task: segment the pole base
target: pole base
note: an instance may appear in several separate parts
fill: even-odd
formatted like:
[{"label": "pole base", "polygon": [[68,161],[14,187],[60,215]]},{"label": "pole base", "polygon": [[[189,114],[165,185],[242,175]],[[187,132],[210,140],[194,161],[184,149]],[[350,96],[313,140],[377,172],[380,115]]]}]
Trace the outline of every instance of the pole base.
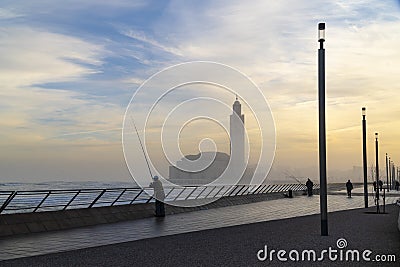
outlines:
[{"label": "pole base", "polygon": [[328,224],[327,220],[321,220],[321,236],[328,236]]}]

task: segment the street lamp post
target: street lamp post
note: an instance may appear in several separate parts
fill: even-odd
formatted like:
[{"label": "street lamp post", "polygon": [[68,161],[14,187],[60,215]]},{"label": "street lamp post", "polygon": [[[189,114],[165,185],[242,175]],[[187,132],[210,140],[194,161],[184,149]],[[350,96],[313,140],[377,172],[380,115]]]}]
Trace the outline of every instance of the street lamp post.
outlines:
[{"label": "street lamp post", "polygon": [[392,167],[390,157],[388,157],[388,175],[391,179],[392,175]]},{"label": "street lamp post", "polygon": [[377,213],[379,213],[379,166],[378,153],[379,155],[378,146],[378,133],[375,133],[375,141],[376,163],[376,199]]},{"label": "street lamp post", "polygon": [[399,168],[398,167],[394,167],[394,171],[392,172],[394,172],[391,178],[392,178],[391,181],[391,187],[392,185],[391,189],[393,189],[395,185],[396,176],[398,172],[399,171],[395,171]]},{"label": "street lamp post", "polygon": [[364,196],[365,208],[368,208],[368,194],[367,175],[367,154],[366,135],[366,108],[364,107],[362,107],[362,128],[363,148],[363,168],[364,188]]},{"label": "street lamp post", "polygon": [[391,165],[393,165],[392,176],[394,179],[396,177],[395,173],[396,169],[394,163]]},{"label": "street lamp post", "polygon": [[326,167],[326,135],[325,112],[325,50],[323,46],[325,39],[325,23],[318,23],[318,41],[320,45],[318,52],[318,85],[319,107],[319,156],[320,178],[320,202],[321,224],[321,236],[328,236],[328,229],[327,206],[327,181],[326,177],[327,172]]},{"label": "street lamp post", "polygon": [[388,156],[386,152],[386,172],[387,182],[386,180],[387,184],[386,182],[387,186],[387,192],[389,192],[389,181],[392,179],[389,179],[390,175],[389,176],[388,163]]},{"label": "street lamp post", "polygon": [[392,180],[393,176],[391,175],[389,175],[389,188],[392,189],[394,188],[392,188],[392,184],[393,178]]},{"label": "street lamp post", "polygon": [[393,169],[394,165],[394,163],[391,159],[390,164],[390,177],[393,177],[394,173]]},{"label": "street lamp post", "polygon": [[395,178],[395,165],[393,159],[391,162],[392,167],[390,171],[391,171],[391,176],[390,174],[391,181],[394,176]]}]

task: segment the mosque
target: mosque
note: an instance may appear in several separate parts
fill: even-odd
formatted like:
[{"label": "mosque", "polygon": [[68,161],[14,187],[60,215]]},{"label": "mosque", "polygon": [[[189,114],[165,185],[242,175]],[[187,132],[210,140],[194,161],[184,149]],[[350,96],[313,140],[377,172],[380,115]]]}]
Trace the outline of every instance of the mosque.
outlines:
[{"label": "mosque", "polygon": [[[241,110],[241,104],[236,96],[236,98],[232,109],[232,113],[230,116],[230,137],[231,141],[230,150],[230,155],[220,152],[205,152],[194,155],[187,155],[176,163],[176,166],[169,166],[169,181],[178,185],[203,185],[211,183],[219,177],[227,167],[230,159],[232,160],[232,167],[242,170],[245,163],[245,139],[244,116]],[[207,166],[208,162],[212,162],[209,166],[199,171],[190,171],[190,164],[197,166]],[[234,169],[232,173],[237,173]]]}]

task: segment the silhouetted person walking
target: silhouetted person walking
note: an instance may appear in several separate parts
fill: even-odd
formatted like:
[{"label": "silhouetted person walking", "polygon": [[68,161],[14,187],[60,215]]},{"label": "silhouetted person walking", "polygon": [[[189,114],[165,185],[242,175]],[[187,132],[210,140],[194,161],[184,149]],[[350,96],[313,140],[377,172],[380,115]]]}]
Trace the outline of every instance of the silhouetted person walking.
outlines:
[{"label": "silhouetted person walking", "polygon": [[306,183],[307,191],[308,196],[312,196],[313,194],[313,183],[309,178]]},{"label": "silhouetted person walking", "polygon": [[395,190],[398,191],[399,191],[399,187],[400,185],[399,181],[396,181],[395,184]]},{"label": "silhouetted person walking", "polygon": [[373,183],[373,188],[375,193],[377,189],[377,184],[375,180]]},{"label": "silhouetted person walking", "polygon": [[154,189],[154,193],[153,197],[155,198],[155,216],[158,217],[165,217],[165,210],[164,203],[165,195],[162,184],[157,175],[153,177],[153,181],[150,185],[150,187]]},{"label": "silhouetted person walking", "polygon": [[351,197],[351,192],[353,188],[353,185],[349,179],[348,182],[346,184],[347,194],[350,199]]},{"label": "silhouetted person walking", "polygon": [[383,184],[382,180],[379,180],[378,183],[380,192],[381,190],[382,192]]}]

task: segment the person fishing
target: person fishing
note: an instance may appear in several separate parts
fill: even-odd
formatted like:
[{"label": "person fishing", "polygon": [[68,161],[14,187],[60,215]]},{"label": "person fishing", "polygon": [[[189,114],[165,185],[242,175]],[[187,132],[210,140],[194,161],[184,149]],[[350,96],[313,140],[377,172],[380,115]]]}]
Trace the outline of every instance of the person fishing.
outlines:
[{"label": "person fishing", "polygon": [[155,198],[155,216],[158,217],[165,217],[165,210],[164,203],[165,195],[163,187],[161,181],[160,181],[158,176],[153,176],[151,170],[150,165],[148,160],[140,137],[135,123],[132,116],[131,117],[132,123],[133,125],[139,141],[140,146],[142,150],[147,166],[150,176],[151,178],[152,176],[153,181],[154,182],[150,183],[149,187],[153,188],[154,191],[153,198]]},{"label": "person fishing", "polygon": [[153,198],[155,198],[155,216],[158,217],[165,217],[165,210],[164,203],[165,195],[163,187],[161,181],[160,181],[158,176],[154,176],[153,178],[153,182],[148,186],[152,188],[153,188],[154,192]]},{"label": "person fishing", "polygon": [[313,194],[313,183],[308,177],[307,183],[306,181],[307,192],[308,196],[312,196]]}]

